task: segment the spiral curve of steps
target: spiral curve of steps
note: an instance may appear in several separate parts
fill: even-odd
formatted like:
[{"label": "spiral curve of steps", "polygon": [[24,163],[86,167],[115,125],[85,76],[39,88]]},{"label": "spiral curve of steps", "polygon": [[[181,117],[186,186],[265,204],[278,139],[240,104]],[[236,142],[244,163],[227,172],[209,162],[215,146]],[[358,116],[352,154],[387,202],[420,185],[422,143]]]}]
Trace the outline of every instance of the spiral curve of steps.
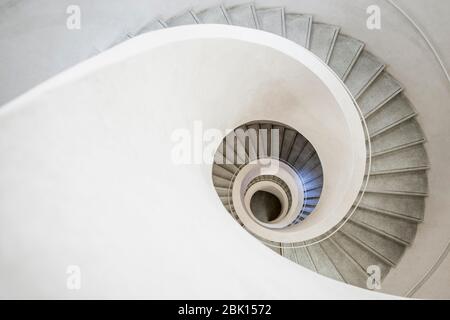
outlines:
[{"label": "spiral curve of steps", "polygon": [[[424,220],[425,199],[427,195],[427,178],[428,162],[424,145],[425,139],[417,120],[415,110],[404,93],[401,85],[387,70],[387,66],[379,59],[366,50],[363,42],[341,33],[339,27],[314,20],[313,15],[287,12],[282,7],[260,8],[252,4],[243,4],[231,7],[218,6],[197,12],[191,10],[166,20],[151,21],[142,28],[117,41],[113,45],[143,33],[164,28],[203,23],[216,24],[227,24],[270,32],[286,38],[308,49],[325,62],[346,85],[361,109],[368,127],[372,149],[370,175],[366,191],[350,220],[338,231],[329,238],[314,245],[285,244],[272,246],[274,251],[298,264],[331,278],[364,288],[367,288],[368,268],[373,265],[380,267],[382,280],[399,262],[406,249],[413,243],[418,225]],[[229,185],[235,171],[229,167],[216,165],[213,174],[215,187],[219,189]],[[285,129],[280,145],[287,145],[292,138]],[[293,158],[293,149],[283,156]],[[228,210],[232,210],[229,204],[225,204]]]}]

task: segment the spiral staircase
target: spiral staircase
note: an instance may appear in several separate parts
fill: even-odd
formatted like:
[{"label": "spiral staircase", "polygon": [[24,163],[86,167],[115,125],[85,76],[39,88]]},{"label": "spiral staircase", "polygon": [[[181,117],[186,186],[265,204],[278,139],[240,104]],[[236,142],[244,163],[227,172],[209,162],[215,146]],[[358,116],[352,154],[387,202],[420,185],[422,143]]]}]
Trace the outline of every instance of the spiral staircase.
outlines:
[{"label": "spiral staircase", "polygon": [[[408,246],[413,243],[418,224],[424,220],[424,208],[427,195],[427,178],[428,162],[424,146],[425,138],[416,119],[417,115],[413,107],[403,92],[401,84],[389,74],[387,67],[380,59],[364,49],[364,43],[340,32],[340,27],[313,20],[313,16],[299,13],[285,12],[284,8],[257,8],[252,3],[230,7],[216,6],[199,12],[189,11],[164,21],[160,20],[150,22],[141,29],[114,43],[154,30],[191,24],[227,24],[263,30],[286,38],[308,49],[325,62],[346,85],[361,109],[368,129],[371,149],[367,162],[371,164],[367,187],[361,200],[352,210],[347,222],[328,238],[315,244],[301,243],[276,244],[268,242],[269,247],[292,261],[328,277],[366,289],[369,266],[379,266],[383,278],[398,264]],[[284,127],[281,139],[281,158],[294,165],[299,158],[300,166],[311,179],[306,181],[307,191],[314,192],[306,200],[306,212],[311,215],[320,197],[321,179],[326,179],[317,168],[318,157],[300,142],[302,136]],[[233,214],[233,205],[229,198],[229,192],[233,186],[233,177],[239,170],[239,166],[231,164],[215,164],[213,171],[213,181],[218,194],[226,209]],[[256,127],[270,129],[273,125],[262,123]]]},{"label": "spiral staircase", "polygon": [[[223,214],[228,213],[235,222],[266,246],[285,259],[279,259],[303,271],[297,264],[318,274],[359,288],[370,289],[374,267],[379,269],[382,282],[388,277],[398,277],[396,271],[409,248],[417,244],[416,235],[421,223],[425,222],[425,203],[428,196],[428,177],[431,168],[426,149],[426,140],[416,110],[408,98],[407,91],[391,73],[381,57],[368,51],[363,41],[342,32],[339,26],[320,21],[313,14],[291,11],[284,8],[245,3],[231,6],[220,5],[198,10],[189,10],[167,19],[153,19],[137,29],[123,33],[111,42],[96,46],[97,53],[114,47],[130,39],[150,32],[196,24],[222,24],[264,31],[287,39],[311,52],[322,61],[343,84],[353,99],[365,134],[366,153],[366,168],[358,196],[350,209],[337,225],[319,236],[302,241],[275,241],[255,232],[240,218],[249,213],[255,223],[268,229],[286,229],[301,225],[317,214],[317,209],[324,200],[323,190],[328,177],[322,165],[319,149],[300,128],[268,119],[256,119],[239,123],[222,141],[216,151],[209,178],[211,184],[224,208]],[[294,190],[291,183],[275,173],[262,173],[246,181],[239,177],[254,164],[268,159],[281,164],[293,173],[299,182],[299,188]],[[250,130],[268,132],[268,142],[241,136]],[[242,198],[247,197],[248,213],[236,203],[236,187],[242,188]],[[277,131],[278,154],[271,153],[274,142],[270,134]],[[272,252],[263,247],[269,254],[278,259]],[[267,186],[264,190],[258,190],[258,186]],[[253,197],[248,197],[249,192],[254,192]],[[278,190],[273,194],[266,190]],[[294,203],[300,206],[294,211]]]}]

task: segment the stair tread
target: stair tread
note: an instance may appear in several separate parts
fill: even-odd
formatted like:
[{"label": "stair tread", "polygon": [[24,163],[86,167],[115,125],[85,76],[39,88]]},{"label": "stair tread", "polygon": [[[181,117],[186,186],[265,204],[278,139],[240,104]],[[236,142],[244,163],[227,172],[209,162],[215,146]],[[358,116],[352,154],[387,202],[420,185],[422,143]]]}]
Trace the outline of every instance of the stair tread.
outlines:
[{"label": "stair tread", "polygon": [[407,115],[397,120],[378,130],[371,133],[370,134],[370,138],[373,139],[380,135],[393,129],[397,127],[402,125],[402,124],[407,122],[411,119],[415,118],[417,115],[416,113],[412,113]]},{"label": "stair tread", "polygon": [[229,24],[229,18],[227,17],[226,10],[223,6],[214,6],[216,7],[211,7],[196,13],[196,15],[201,23],[208,24]]},{"label": "stair tread", "polygon": [[297,135],[291,148],[291,150],[287,161],[291,164],[295,163],[295,162],[303,151],[306,146],[308,142],[307,141],[301,134],[297,134]]},{"label": "stair tread", "polygon": [[382,278],[384,278],[390,270],[391,264],[387,263],[369,250],[354,241],[350,238],[344,233],[339,231],[333,236],[333,240],[341,246],[355,261],[361,268],[367,272],[369,267],[375,265],[380,268]]},{"label": "stair tread", "polygon": [[129,34],[130,36],[130,37],[139,35],[144,33],[162,29],[166,28],[162,21],[158,20],[153,20],[145,25],[135,32]]},{"label": "stair tread", "polygon": [[354,223],[349,220],[340,230],[342,232],[358,241],[363,245],[367,247],[367,249],[371,250],[387,263],[393,265],[397,264],[401,257],[405,249],[405,245],[399,243],[389,238],[383,236],[375,232],[373,232]]},{"label": "stair tread", "polygon": [[251,4],[242,4],[244,5],[239,5],[227,8],[227,12],[230,19],[231,24],[238,26],[256,29],[259,29],[259,24],[256,15],[255,11],[255,7]]},{"label": "stair tread", "polygon": [[379,213],[361,208],[358,208],[352,216],[351,220],[362,225],[366,226],[383,233],[387,236],[392,237],[393,240],[397,239],[409,245],[413,240],[415,236],[417,228],[417,222],[415,222],[390,215],[379,214]]},{"label": "stair tread", "polygon": [[196,24],[198,23],[198,19],[192,11],[188,11],[181,14],[168,19],[164,22],[170,27],[181,26],[183,25]]},{"label": "stair tread", "polygon": [[372,152],[377,153],[394,148],[400,146],[404,145],[424,139],[423,134],[418,123],[415,118],[411,118],[400,124],[372,138],[371,139]]},{"label": "stair tread", "polygon": [[316,152],[314,148],[311,143],[308,142],[301,151],[294,164],[293,164],[295,168],[299,171],[301,171],[306,164],[316,153]]},{"label": "stair tread", "polygon": [[285,13],[286,34],[286,38],[306,48],[310,47],[309,46],[310,37],[312,20],[312,16],[308,15],[297,14]]},{"label": "stair tread", "polygon": [[319,244],[315,244],[317,245],[313,245],[306,247],[309,252],[312,260],[318,273],[333,279],[340,281],[344,281],[344,280],[336,268],[331,260],[323,249]]},{"label": "stair tread", "polygon": [[295,250],[291,247],[293,246],[289,244],[283,244],[281,249],[282,253],[282,255],[293,262],[298,263],[297,260],[297,258],[295,254]]},{"label": "stair tread", "polygon": [[229,188],[231,184],[231,180],[226,179],[213,175],[213,184],[215,187],[228,188]]},{"label": "stair tread", "polygon": [[297,260],[297,263],[313,271],[316,271],[315,267],[307,249],[304,247],[299,247],[294,249]]},{"label": "stair tread", "polygon": [[366,120],[370,135],[372,135],[377,132],[382,132],[382,130],[389,127],[393,124],[398,123],[403,119],[405,119],[412,115],[416,115],[414,110],[409,102],[403,94],[398,94],[377,111],[373,113]]},{"label": "stair tread", "polygon": [[415,197],[406,195],[395,195],[371,193],[365,193],[360,203],[360,207],[364,206],[365,207],[372,210],[376,210],[383,213],[390,214],[394,214],[404,216],[419,221],[423,220],[424,203],[424,199],[419,197]]},{"label": "stair tread", "polygon": [[323,175],[321,175],[321,176],[304,184],[305,191],[307,191],[318,188],[323,186]]},{"label": "stair tread", "polygon": [[371,190],[378,190],[398,192],[409,193],[414,193],[427,194],[428,188],[427,175],[425,171],[419,172],[405,172],[382,175],[371,176],[368,183],[367,188]]},{"label": "stair tread", "polygon": [[374,157],[372,157],[371,166],[371,170],[376,172],[379,171],[387,171],[400,170],[404,168],[407,169],[423,167],[427,167],[429,163],[425,149],[423,145],[419,144],[393,152]]},{"label": "stair tread", "polygon": [[311,30],[310,51],[312,52],[327,64],[329,60],[335,43],[340,28],[336,26],[317,22],[313,22],[312,25]]},{"label": "stair tread", "polygon": [[326,240],[321,242],[321,246],[324,250],[333,263],[336,268],[346,283],[347,283],[361,287],[366,287],[367,276],[364,270],[353,260],[349,256],[335,241],[331,239]]},{"label": "stair tread", "polygon": [[357,59],[363,49],[364,45],[361,41],[352,38],[345,35],[339,34],[337,37],[329,62],[329,65],[340,78],[344,80],[346,78]]},{"label": "stair tread", "polygon": [[286,161],[288,160],[291,150],[295,140],[296,136],[297,135],[295,131],[290,129],[286,129],[284,133],[284,136],[281,151],[281,156],[280,158]]},{"label": "stair tread", "polygon": [[393,152],[400,151],[400,150],[415,146],[424,144],[426,142],[423,138],[416,141],[408,142],[404,144],[399,145],[389,148],[375,152],[372,152],[372,157],[375,157],[387,154]]},{"label": "stair tread", "polygon": [[364,49],[359,56],[351,70],[346,78],[345,83],[352,94],[356,98],[372,83],[383,70],[385,66],[376,58],[371,54]]},{"label": "stair tread", "polygon": [[285,36],[285,27],[284,12],[284,8],[257,8],[256,11],[261,31],[262,30],[273,33],[280,36]]},{"label": "stair tread", "polygon": [[216,164],[214,164],[213,167],[213,175],[214,175],[227,180],[227,181],[231,181],[232,177],[233,179],[233,174],[229,171],[222,167]]},{"label": "stair tread", "polygon": [[364,115],[367,116],[376,111],[391,99],[402,91],[402,86],[389,74],[384,70],[359,97],[357,101]]}]

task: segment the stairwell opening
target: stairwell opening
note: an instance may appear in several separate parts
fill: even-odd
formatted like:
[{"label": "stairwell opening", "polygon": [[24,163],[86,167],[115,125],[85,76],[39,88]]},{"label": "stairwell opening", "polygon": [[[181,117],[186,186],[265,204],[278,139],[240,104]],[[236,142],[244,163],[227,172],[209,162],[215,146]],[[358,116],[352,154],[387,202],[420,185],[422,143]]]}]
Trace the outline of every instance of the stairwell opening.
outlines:
[{"label": "stairwell opening", "polygon": [[314,147],[303,135],[293,128],[279,122],[260,120],[246,123],[232,130],[222,141],[216,152],[212,173],[214,186],[220,199],[224,206],[240,224],[242,218],[249,223],[254,223],[266,229],[279,230],[285,229],[298,224],[312,214],[319,201],[323,185],[323,172],[320,159]]},{"label": "stairwell opening", "polygon": [[282,204],[280,200],[277,196],[272,193],[265,191],[258,191],[253,194],[250,202],[250,206],[253,214],[256,218],[262,222],[267,223],[271,222],[279,218],[282,212]]}]

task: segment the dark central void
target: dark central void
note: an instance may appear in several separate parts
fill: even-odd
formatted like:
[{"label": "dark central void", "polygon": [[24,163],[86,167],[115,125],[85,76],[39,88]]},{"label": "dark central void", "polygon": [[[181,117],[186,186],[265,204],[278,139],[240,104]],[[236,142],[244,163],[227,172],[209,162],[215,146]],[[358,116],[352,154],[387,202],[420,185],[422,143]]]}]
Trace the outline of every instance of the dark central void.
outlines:
[{"label": "dark central void", "polygon": [[281,213],[282,207],[280,200],[276,196],[271,193],[264,191],[257,191],[252,197],[250,201],[250,208],[254,216],[261,222],[266,223],[273,221],[279,217]]}]

